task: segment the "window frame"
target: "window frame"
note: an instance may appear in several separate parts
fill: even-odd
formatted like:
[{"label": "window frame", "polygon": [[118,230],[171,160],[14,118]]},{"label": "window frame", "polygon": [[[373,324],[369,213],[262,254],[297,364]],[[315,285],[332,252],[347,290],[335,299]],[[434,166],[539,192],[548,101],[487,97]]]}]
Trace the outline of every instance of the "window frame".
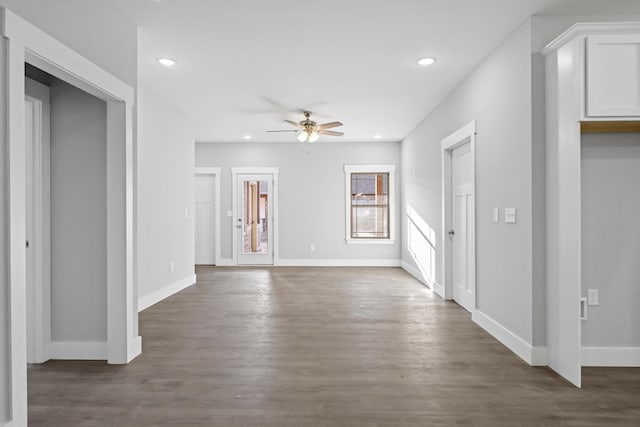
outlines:
[{"label": "window frame", "polygon": [[[396,167],[394,164],[368,165],[344,165],[345,179],[345,240],[347,244],[395,244],[396,225],[395,222],[395,195],[396,191],[395,180],[395,175]],[[351,179],[352,174],[388,174],[388,195],[389,217],[388,221],[389,229],[389,237],[375,237],[357,238],[352,237],[351,216],[352,205],[351,204]]]}]

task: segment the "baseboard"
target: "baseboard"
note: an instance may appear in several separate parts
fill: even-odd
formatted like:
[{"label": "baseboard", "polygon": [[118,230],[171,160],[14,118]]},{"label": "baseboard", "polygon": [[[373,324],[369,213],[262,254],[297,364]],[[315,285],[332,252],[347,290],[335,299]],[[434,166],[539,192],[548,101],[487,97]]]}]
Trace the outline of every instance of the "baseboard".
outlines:
[{"label": "baseboard", "polygon": [[196,275],[192,274],[180,280],[166,286],[148,295],[139,298],[138,303],[138,313],[173,295],[196,283]]},{"label": "baseboard", "polygon": [[531,352],[531,361],[529,364],[533,366],[548,366],[548,348],[545,346],[533,346]]},{"label": "baseboard", "polygon": [[442,298],[444,299],[445,297],[444,289],[443,285],[439,284],[438,282],[434,282],[433,284],[433,288],[434,292]]},{"label": "baseboard", "polygon": [[51,341],[49,348],[50,352],[50,358],[56,360],[107,360],[108,354],[107,342],[73,342]]},{"label": "baseboard", "polygon": [[290,266],[313,267],[401,267],[401,261],[398,259],[278,259],[276,266]]},{"label": "baseboard", "polygon": [[472,320],[517,355],[530,365],[535,366],[547,366],[547,352],[546,347],[534,347],[527,343],[519,337],[509,330],[481,311],[477,310],[472,314]]},{"label": "baseboard", "polygon": [[128,349],[129,349],[127,356],[127,362],[131,361],[142,353],[142,336],[138,336],[136,337],[130,341]]},{"label": "baseboard", "polygon": [[582,366],[601,367],[640,367],[640,347],[582,347]]},{"label": "baseboard", "polygon": [[233,259],[229,258],[222,258],[216,261],[216,266],[236,266],[236,262]]},{"label": "baseboard", "polygon": [[417,280],[429,288],[434,289],[431,283],[424,275],[420,270],[407,262],[403,260],[401,262],[401,266],[406,272],[412,276]]}]

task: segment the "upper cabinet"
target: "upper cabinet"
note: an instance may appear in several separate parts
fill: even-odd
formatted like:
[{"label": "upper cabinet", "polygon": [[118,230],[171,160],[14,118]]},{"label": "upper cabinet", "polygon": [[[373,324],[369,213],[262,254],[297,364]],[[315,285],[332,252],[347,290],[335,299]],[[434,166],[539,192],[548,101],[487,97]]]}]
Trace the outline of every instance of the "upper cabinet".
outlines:
[{"label": "upper cabinet", "polygon": [[586,116],[595,118],[600,117],[640,117],[640,34],[587,35],[586,48]]}]

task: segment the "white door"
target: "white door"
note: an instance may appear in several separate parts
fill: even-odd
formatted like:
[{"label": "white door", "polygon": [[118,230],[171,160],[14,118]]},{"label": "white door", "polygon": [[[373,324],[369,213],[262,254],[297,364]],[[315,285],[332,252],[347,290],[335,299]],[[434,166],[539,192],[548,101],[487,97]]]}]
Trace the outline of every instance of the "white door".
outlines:
[{"label": "white door", "polygon": [[474,245],[474,205],[472,161],[469,142],[452,151],[452,183],[451,187],[452,193],[452,221],[453,229],[450,233],[452,240],[452,271],[453,299],[460,305],[470,312],[475,308],[474,294],[475,288],[475,278],[473,274],[475,261],[472,249]]},{"label": "white door", "polygon": [[196,175],[195,182],[195,204],[194,208],[195,218],[195,264],[200,265],[214,265],[216,257],[215,250],[215,192],[215,175]]},{"label": "white door", "polygon": [[51,339],[51,284],[50,272],[51,268],[50,255],[50,185],[49,172],[50,168],[49,139],[50,113],[50,88],[26,77],[25,82],[25,170],[26,220],[25,224],[26,240],[26,250],[27,342],[27,363],[43,363],[49,359],[48,347]]},{"label": "white door", "polygon": [[274,199],[273,194],[274,178],[273,174],[237,174],[236,187],[238,205],[236,209],[237,261],[238,265],[273,265],[274,259],[274,244],[273,240],[274,232]]}]

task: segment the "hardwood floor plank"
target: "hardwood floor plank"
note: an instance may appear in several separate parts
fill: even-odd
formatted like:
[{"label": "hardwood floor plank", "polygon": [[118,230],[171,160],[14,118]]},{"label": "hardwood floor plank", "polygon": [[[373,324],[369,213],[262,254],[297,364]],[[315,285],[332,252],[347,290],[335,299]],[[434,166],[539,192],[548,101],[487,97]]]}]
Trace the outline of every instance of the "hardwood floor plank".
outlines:
[{"label": "hardwood floor plank", "polygon": [[573,425],[577,426],[640,425],[640,369],[583,368],[583,389],[576,389],[547,368],[530,367],[470,320],[469,314],[454,303],[443,301],[399,268],[234,268],[198,267],[198,283],[140,314],[140,330],[143,337],[143,354],[127,366],[111,366],[101,362],[53,361],[28,368],[30,426],[389,426],[442,425],[512,426],[517,425]]}]

